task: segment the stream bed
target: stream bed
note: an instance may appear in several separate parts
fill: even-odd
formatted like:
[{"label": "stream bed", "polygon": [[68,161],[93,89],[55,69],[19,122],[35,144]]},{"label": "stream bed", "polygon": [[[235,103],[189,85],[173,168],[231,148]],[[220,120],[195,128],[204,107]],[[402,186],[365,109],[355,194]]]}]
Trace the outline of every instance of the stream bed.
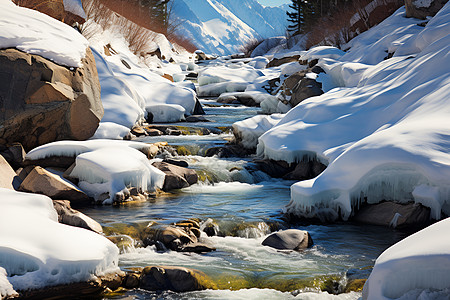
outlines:
[{"label": "stream bed", "polygon": [[[124,270],[151,265],[182,266],[200,270],[209,275],[219,289],[184,293],[163,292],[157,293],[137,289],[108,295],[107,299],[291,299],[358,299],[362,294],[353,292],[332,296],[320,292],[328,283],[332,292],[341,292],[349,276],[363,279],[368,277],[376,258],[387,248],[406,236],[407,232],[381,227],[346,223],[293,225],[286,222],[281,209],[290,201],[290,186],[294,182],[271,178],[261,171],[255,171],[250,158],[231,158],[203,157],[204,149],[224,145],[232,135],[225,128],[237,121],[256,115],[259,109],[233,105],[222,106],[211,100],[202,100],[208,122],[196,123],[181,123],[177,125],[213,128],[220,128],[224,133],[204,136],[200,135],[147,137],[139,139],[144,142],[168,141],[169,145],[185,146],[198,151],[184,158],[192,168],[214,177],[214,182],[202,182],[171,194],[162,195],[145,202],[131,203],[118,206],[103,206],[82,210],[114,234],[114,228],[136,228],[151,223],[169,224],[193,218],[198,219],[203,226],[214,224],[218,235],[210,237],[202,233],[202,241],[216,248],[216,251],[205,254],[182,253],[173,251],[159,252],[154,246],[125,248],[121,251],[119,265]],[[309,231],[315,246],[302,252],[280,251],[260,245],[270,232],[287,228],[296,228]]]}]

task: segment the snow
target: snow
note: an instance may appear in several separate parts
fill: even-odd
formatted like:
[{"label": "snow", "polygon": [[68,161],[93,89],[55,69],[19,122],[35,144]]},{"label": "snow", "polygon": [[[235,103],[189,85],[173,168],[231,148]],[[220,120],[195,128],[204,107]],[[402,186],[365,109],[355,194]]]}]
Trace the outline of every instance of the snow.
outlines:
[{"label": "snow", "polygon": [[59,141],[46,144],[33,149],[26,154],[26,159],[35,160],[42,159],[53,156],[77,156],[83,153],[97,150],[103,148],[128,147],[138,150],[144,153],[150,153],[153,146],[155,145],[131,141],[116,140],[112,140],[94,139],[96,140],[78,141]]},{"label": "snow", "polygon": [[185,108],[180,105],[176,104],[161,104],[157,105],[149,105],[146,107],[146,111],[152,113],[153,117],[153,123],[177,122],[184,120]]},{"label": "snow", "polygon": [[[447,299],[450,286],[450,276],[447,275],[450,268],[450,240],[447,234],[450,229],[450,217],[424,229],[408,237],[387,249],[377,259],[372,272],[364,287],[363,294],[363,299],[436,299]],[[422,297],[413,297],[413,295],[422,295]],[[434,296],[429,298],[425,296]]]},{"label": "snow", "polygon": [[84,19],[86,19],[86,15],[82,5],[81,0],[64,0],[63,2],[65,10],[79,16]]},{"label": "snow", "polygon": [[119,124],[111,122],[100,122],[99,126],[96,131],[94,135],[90,138],[93,139],[111,139],[122,140],[129,132],[130,134],[130,130],[129,128]]},{"label": "snow", "polygon": [[433,1],[431,0],[417,0],[413,2],[413,4],[415,7],[422,8],[426,8],[430,7]]},{"label": "snow", "polygon": [[284,114],[273,114],[271,115],[259,115],[246,119],[242,121],[236,122],[232,125],[233,131],[235,134],[239,136],[242,140],[241,144],[246,148],[256,148],[257,142],[259,137],[267,131],[276,125],[284,116]]},{"label": "snow", "polygon": [[80,154],[76,158],[75,166],[69,176],[80,179],[79,185],[88,195],[99,201],[101,194],[108,193],[108,197],[103,202],[103,204],[111,204],[114,200],[117,194],[122,194],[127,193],[127,187],[135,187],[142,192],[152,191],[163,186],[165,174],[151,165],[146,155],[133,148],[125,147],[101,148],[93,151]]},{"label": "snow", "polygon": [[[91,279],[95,276],[119,271],[118,264],[119,249],[106,238],[91,231],[58,223],[58,218],[51,199],[42,195],[23,193],[0,188],[0,266],[6,270],[8,278],[15,290],[21,290],[41,288],[48,286],[84,281]],[[2,283],[0,287],[6,287]]]},{"label": "snow", "polygon": [[[448,20],[450,5],[448,4],[423,28],[411,28],[414,19],[404,19],[404,9],[400,9],[390,18],[358,37],[349,51],[338,59],[322,57],[320,64],[326,67],[333,81],[340,80],[339,86],[320,96],[309,98],[288,112],[278,124],[259,138],[258,154],[263,157],[290,163],[306,159],[317,159],[328,165],[327,169],[316,178],[294,184],[291,188],[291,201],[285,211],[304,217],[318,217],[323,219],[334,220],[338,218],[347,219],[365,198],[368,203],[377,203],[383,200],[405,203],[412,202],[420,203],[432,209],[431,217],[439,219],[442,212],[450,214],[450,142],[450,112],[448,102],[450,95],[450,73],[447,67],[450,63],[450,24]],[[388,35],[386,39],[396,43],[404,33],[408,38],[403,45],[410,53],[413,48],[418,52],[385,60],[377,54],[384,52],[389,46],[386,40],[381,39],[377,46],[363,47],[369,39],[378,36],[377,30],[395,35],[395,39]],[[334,63],[339,71],[333,73]],[[349,61],[349,56],[357,62]],[[422,41],[431,41],[428,45]]]},{"label": "snow", "polygon": [[70,67],[82,67],[81,59],[85,57],[88,44],[87,40],[75,30],[69,26],[59,21],[37,11],[17,6],[10,1],[0,1],[0,49],[15,48],[24,52],[41,56],[62,65]]},{"label": "snow", "polygon": [[207,53],[222,55],[228,55],[239,52],[241,47],[252,41],[270,37],[283,35],[287,24],[285,12],[279,8],[262,7],[256,0],[245,0],[241,1],[227,0],[174,0],[172,8],[173,15],[171,17],[173,22],[180,24],[176,31],[180,36],[185,37],[197,46],[198,48]]},{"label": "snow", "polygon": [[3,298],[9,297],[18,296],[16,292],[10,282],[8,281],[7,274],[6,270],[4,268],[0,267],[0,299],[5,299]]}]

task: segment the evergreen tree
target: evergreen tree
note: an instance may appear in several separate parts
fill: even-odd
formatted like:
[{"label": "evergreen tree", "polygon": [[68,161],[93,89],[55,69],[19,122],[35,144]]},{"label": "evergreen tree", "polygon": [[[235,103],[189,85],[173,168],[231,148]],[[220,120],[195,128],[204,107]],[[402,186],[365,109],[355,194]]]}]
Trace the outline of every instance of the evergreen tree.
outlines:
[{"label": "evergreen tree", "polygon": [[292,36],[302,33],[303,33],[304,20],[303,9],[304,5],[303,4],[303,0],[290,0],[293,2],[288,6],[293,10],[291,11],[287,11],[286,13],[288,17],[288,22],[290,23],[287,28],[288,33]]}]

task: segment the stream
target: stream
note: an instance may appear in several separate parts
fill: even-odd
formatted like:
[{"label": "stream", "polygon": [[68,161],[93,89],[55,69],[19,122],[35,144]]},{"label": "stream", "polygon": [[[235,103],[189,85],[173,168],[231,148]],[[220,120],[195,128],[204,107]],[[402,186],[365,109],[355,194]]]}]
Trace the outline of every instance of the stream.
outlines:
[{"label": "stream", "polygon": [[[182,146],[190,149],[192,155],[184,156],[191,168],[207,173],[214,182],[202,182],[174,193],[161,195],[145,202],[131,203],[118,206],[103,206],[82,210],[111,232],[128,227],[132,229],[152,223],[169,224],[196,217],[203,226],[214,224],[218,236],[208,237],[202,232],[202,240],[218,250],[205,254],[180,253],[172,251],[158,252],[155,247],[128,247],[121,249],[119,266],[124,270],[151,265],[183,266],[200,270],[210,276],[220,289],[183,293],[157,293],[137,289],[108,295],[106,299],[287,299],[309,299],[304,292],[318,292],[330,281],[336,291],[341,291],[351,273],[362,279],[367,278],[377,256],[390,246],[406,236],[407,232],[381,227],[348,223],[322,224],[306,224],[295,226],[286,222],[281,209],[290,201],[290,185],[294,182],[271,178],[264,173],[251,168],[251,158],[231,158],[203,157],[207,148],[224,145],[232,136],[226,129],[223,134],[147,137],[138,139],[144,142],[168,141],[169,145]],[[256,115],[260,109],[235,105],[225,105],[203,99],[202,103],[206,113],[205,117],[212,122],[192,123],[178,123],[182,126],[216,128],[230,127],[234,122]],[[287,228],[296,228],[309,231],[315,246],[301,252],[278,251],[260,244],[270,232]],[[357,299],[361,293],[340,294],[337,299]],[[328,294],[316,294],[319,300]]]}]

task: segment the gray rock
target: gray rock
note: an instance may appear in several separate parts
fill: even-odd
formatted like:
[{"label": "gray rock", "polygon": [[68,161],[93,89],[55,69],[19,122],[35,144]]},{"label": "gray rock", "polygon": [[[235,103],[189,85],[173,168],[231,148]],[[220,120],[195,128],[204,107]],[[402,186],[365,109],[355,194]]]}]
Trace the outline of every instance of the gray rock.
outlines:
[{"label": "gray rock", "polygon": [[290,229],[282,231],[276,232],[268,236],[262,243],[262,245],[271,247],[280,250],[300,250],[308,248],[313,245],[313,241],[309,233],[305,231],[294,229]]},{"label": "gray rock", "polygon": [[10,165],[15,170],[21,167],[23,162],[24,162],[26,154],[21,144],[16,142],[6,146],[2,145],[0,145],[0,155],[2,155]]},{"label": "gray rock", "polygon": [[215,248],[203,243],[197,243],[199,242],[195,243],[188,244],[181,248],[181,252],[187,252],[202,253],[211,252],[216,250],[216,248]]},{"label": "gray rock", "polygon": [[434,16],[447,2],[447,0],[433,0],[429,2],[429,6],[422,5],[424,6],[418,5],[423,2],[411,0],[405,0],[406,13],[406,17],[412,17],[420,19],[426,19],[426,17],[430,16]]},{"label": "gray rock", "polygon": [[164,162],[156,162],[152,165],[165,173],[166,176],[163,188],[164,191],[170,191],[170,190],[183,188],[193,184],[197,183],[198,179],[198,175],[194,170],[185,168],[168,163]]},{"label": "gray rock", "polygon": [[103,233],[102,226],[97,222],[91,218],[80,212],[70,207],[70,202],[67,200],[54,200],[53,203],[54,207],[57,212],[58,216],[58,220],[60,223],[76,227],[84,228],[95,232],[100,234]]}]

